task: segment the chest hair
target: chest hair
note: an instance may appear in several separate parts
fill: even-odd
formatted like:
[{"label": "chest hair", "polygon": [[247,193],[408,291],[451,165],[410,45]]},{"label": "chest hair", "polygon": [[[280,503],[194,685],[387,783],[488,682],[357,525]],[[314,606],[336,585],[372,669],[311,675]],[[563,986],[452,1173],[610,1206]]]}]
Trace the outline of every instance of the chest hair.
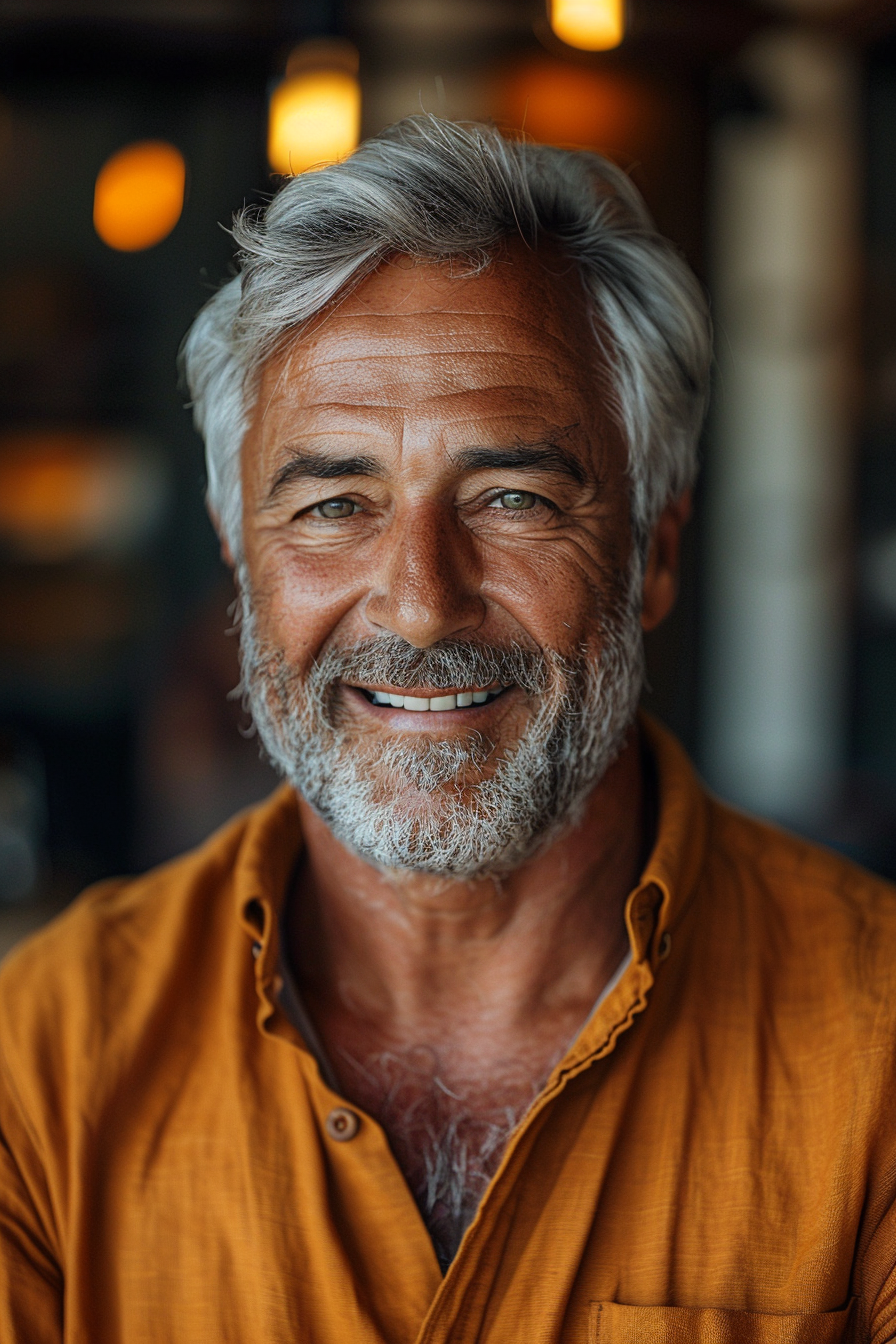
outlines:
[{"label": "chest hair", "polygon": [[344,1093],[371,1114],[383,1128],[426,1225],[443,1271],[449,1266],[506,1149],[508,1138],[544,1085],[563,1048],[533,1073],[530,1059],[489,1066],[487,1080],[450,1077],[449,1083],[438,1051],[429,1045],[397,1051],[385,1051],[360,1058],[339,1049],[334,1060]]}]

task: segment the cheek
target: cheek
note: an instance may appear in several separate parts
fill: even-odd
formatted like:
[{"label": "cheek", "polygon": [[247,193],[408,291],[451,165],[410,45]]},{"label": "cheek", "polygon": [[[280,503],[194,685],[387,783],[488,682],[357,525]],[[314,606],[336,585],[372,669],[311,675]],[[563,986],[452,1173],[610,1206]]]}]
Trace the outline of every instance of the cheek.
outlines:
[{"label": "cheek", "polygon": [[361,596],[357,567],[339,557],[311,556],[281,542],[270,540],[246,552],[260,635],[281,648],[295,665],[302,667],[315,657],[337,628],[351,615]]},{"label": "cheek", "polygon": [[628,493],[622,481],[585,517],[569,520],[538,535],[505,538],[498,544],[484,546],[482,554],[483,594],[499,607],[504,607],[538,644],[573,657],[584,646],[598,648],[602,640],[602,613],[628,593],[631,550]]},{"label": "cheek", "polygon": [[522,561],[517,556],[515,562],[494,563],[484,577],[484,594],[491,602],[507,611],[538,645],[571,655],[585,643],[591,643],[598,632],[603,584],[594,566],[582,564],[574,548],[547,547]]}]

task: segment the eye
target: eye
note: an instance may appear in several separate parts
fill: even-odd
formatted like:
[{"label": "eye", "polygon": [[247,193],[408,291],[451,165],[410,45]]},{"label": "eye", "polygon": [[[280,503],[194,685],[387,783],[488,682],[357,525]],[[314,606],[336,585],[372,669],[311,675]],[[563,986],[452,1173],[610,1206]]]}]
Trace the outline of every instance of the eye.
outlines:
[{"label": "eye", "polygon": [[539,502],[539,497],[532,493],[525,491],[512,490],[503,492],[493,500],[492,506],[512,511],[525,511],[534,508]]},{"label": "eye", "polygon": [[353,501],[343,498],[335,498],[321,503],[313,507],[310,512],[314,515],[329,520],[345,518],[351,516],[356,512],[357,506]]}]

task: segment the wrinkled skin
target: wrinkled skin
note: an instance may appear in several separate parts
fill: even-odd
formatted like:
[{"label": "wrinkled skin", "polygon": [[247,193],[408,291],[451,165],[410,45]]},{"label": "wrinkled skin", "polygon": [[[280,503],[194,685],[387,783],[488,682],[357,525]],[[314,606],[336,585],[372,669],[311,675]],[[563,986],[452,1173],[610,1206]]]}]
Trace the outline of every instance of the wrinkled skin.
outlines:
[{"label": "wrinkled skin", "polygon": [[[625,446],[607,407],[606,378],[591,336],[577,275],[557,251],[511,243],[497,262],[479,276],[396,257],[267,366],[243,454],[245,569],[255,601],[259,631],[302,675],[325,648],[389,633],[423,649],[440,640],[474,638],[600,656],[598,605],[626,583],[632,548]],[[644,859],[643,786],[636,729],[593,792],[582,820],[533,859],[500,880],[454,881],[413,872],[380,872],[339,843],[301,799],[306,848],[298,885],[290,904],[290,951],[306,1000],[346,1096],[382,1122],[417,1200],[424,1204],[423,1133],[466,1135],[473,1157],[494,1117],[524,1111],[627,950],[622,908]],[[360,741],[389,741],[396,734],[482,732],[500,748],[516,741],[533,709],[525,693],[513,688],[487,705],[427,715],[373,705],[358,687],[339,686],[339,706]],[[675,602],[679,532],[688,512],[685,499],[669,504],[655,530],[643,584],[641,625],[650,630]],[[319,478],[320,456],[357,459],[331,478]],[[471,449],[518,451],[516,465],[494,465]],[[499,1160],[501,1144],[480,1163],[483,1182]],[[429,1224],[451,1248],[460,1232]]]}]

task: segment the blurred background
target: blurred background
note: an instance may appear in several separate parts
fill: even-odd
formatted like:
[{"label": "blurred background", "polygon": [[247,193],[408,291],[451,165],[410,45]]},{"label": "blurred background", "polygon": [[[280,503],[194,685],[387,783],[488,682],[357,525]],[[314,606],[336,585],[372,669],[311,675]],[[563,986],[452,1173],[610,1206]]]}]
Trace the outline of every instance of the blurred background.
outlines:
[{"label": "blurred background", "polygon": [[230,271],[229,221],[235,208],[267,199],[280,178],[348,152],[357,141],[410,111],[489,120],[543,142],[601,150],[623,166],[711,293],[718,333],[714,400],[678,612],[650,641],[648,703],[680,736],[717,792],[896,876],[896,2],[888,0],[572,0],[389,0],[0,0],[0,952],[99,877],[142,869],[190,846],[275,784],[231,692],[238,681],[236,640],[228,634],[232,588],[203,508],[204,468],[174,364],[192,315]]}]

